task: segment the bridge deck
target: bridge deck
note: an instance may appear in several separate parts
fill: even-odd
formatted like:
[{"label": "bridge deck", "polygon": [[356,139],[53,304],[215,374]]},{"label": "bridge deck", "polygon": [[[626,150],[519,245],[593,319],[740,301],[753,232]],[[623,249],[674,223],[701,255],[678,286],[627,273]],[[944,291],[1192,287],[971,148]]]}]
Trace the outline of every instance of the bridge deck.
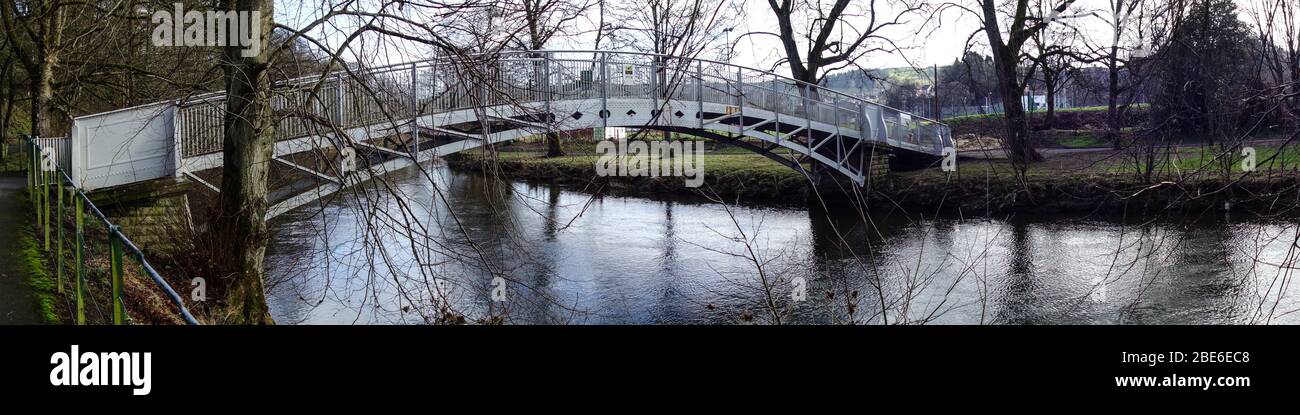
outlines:
[{"label": "bridge deck", "polygon": [[[871,149],[878,146],[913,155],[939,157],[952,143],[950,130],[941,123],[821,87],[800,83],[769,72],[706,60],[623,52],[585,51],[528,51],[455,59],[440,59],[362,70],[347,70],[277,83],[271,103],[278,114],[288,114],[277,125],[276,161],[329,182],[273,206],[272,217],[350,185],[430,158],[546,132],[602,127],[648,128],[747,137],[766,143],[767,149],[785,149],[794,164],[816,162],[862,184]],[[75,181],[88,190],[172,176],[204,182],[192,172],[220,167],[224,95],[213,93],[179,102],[162,103],[75,118],[67,159]],[[358,148],[398,154],[350,173],[334,168],[321,169],[292,162],[287,157],[308,151],[335,162],[338,154]],[[394,150],[375,146],[381,140],[401,133],[421,146]]]}]

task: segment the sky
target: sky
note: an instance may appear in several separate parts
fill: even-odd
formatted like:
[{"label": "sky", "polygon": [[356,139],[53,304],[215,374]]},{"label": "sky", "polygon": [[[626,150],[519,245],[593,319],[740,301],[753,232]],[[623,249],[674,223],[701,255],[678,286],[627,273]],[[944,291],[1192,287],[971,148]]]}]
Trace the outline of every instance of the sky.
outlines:
[{"label": "sky", "polygon": [[[858,65],[865,68],[924,67],[950,64],[964,52],[968,37],[979,30],[980,20],[969,12],[953,8],[931,19],[929,14],[913,14],[903,20],[904,24],[890,28],[886,33],[902,50],[890,53],[873,53],[858,61]],[[721,25],[734,28],[720,43],[725,44],[729,38],[736,48],[731,63],[769,70],[781,55],[780,43],[775,37],[755,32],[776,32],[776,20],[766,0],[733,0],[743,2],[743,15],[723,17]],[[1107,23],[1099,17],[1088,15],[1091,10],[1105,14],[1109,0],[1076,0],[1071,12],[1066,13],[1068,24],[1082,31],[1095,42],[1108,43],[1111,37]],[[590,50],[594,47],[595,8],[591,8],[589,17],[575,21],[574,34],[553,40],[549,49]],[[296,0],[277,0],[277,20],[299,28],[322,13],[319,3]],[[419,59],[403,51],[411,46],[389,46],[383,51],[369,50],[365,59],[376,65],[375,60],[387,60],[390,64]],[[893,0],[876,0],[881,16],[892,16]],[[1235,0],[1244,12],[1250,4],[1262,0]],[[848,21],[857,25],[864,25],[866,16],[857,16]],[[342,38],[336,34],[347,30],[331,29],[333,33],[323,37],[337,40]],[[976,33],[973,39],[981,44],[986,40],[984,33]],[[608,0],[613,8],[620,2],[634,2],[638,0]],[[869,3],[865,0],[856,0],[853,4],[861,8]],[[785,65],[776,68],[778,73],[788,74]],[[970,3],[974,0],[951,0]],[[1249,19],[1243,11],[1242,20]]]}]

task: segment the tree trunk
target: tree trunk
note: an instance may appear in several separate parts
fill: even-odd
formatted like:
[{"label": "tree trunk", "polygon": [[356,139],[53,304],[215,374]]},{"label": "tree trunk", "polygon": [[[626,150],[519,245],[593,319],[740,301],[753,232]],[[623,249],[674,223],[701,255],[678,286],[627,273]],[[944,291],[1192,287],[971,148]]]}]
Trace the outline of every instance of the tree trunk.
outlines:
[{"label": "tree trunk", "polygon": [[37,47],[36,65],[37,73],[35,77],[36,83],[33,95],[33,102],[32,123],[33,135],[38,137],[52,134],[51,102],[53,102],[53,83],[54,71],[59,59],[57,45],[61,44],[61,37],[65,24],[63,6],[60,2],[50,2],[44,6],[47,13],[54,13],[51,17],[42,22],[38,30],[40,34],[40,41]]},{"label": "tree trunk", "polygon": [[1030,138],[1030,131],[1028,125],[1028,118],[1020,102],[1004,98],[1004,106],[1006,125],[1006,147],[1013,165],[1022,172],[1026,170],[1029,163],[1041,161],[1043,157],[1033,148]]},{"label": "tree trunk", "polygon": [[1046,99],[1046,112],[1044,118],[1043,130],[1050,130],[1054,128],[1054,120],[1056,104],[1056,96],[1057,80],[1056,75],[1048,73],[1044,73],[1044,79]]},{"label": "tree trunk", "polygon": [[[1032,146],[1029,139],[1029,127],[1023,104],[1021,102],[1025,86],[1020,81],[1017,71],[1021,46],[1030,34],[1024,31],[1024,11],[1027,6],[1027,0],[1019,0],[1015,3],[1017,8],[1017,21],[1011,25],[1010,41],[1004,42],[998,23],[999,17],[993,0],[980,0],[980,4],[984,20],[984,30],[991,46],[995,70],[1003,103],[1007,135],[1004,142],[1013,165],[1021,174],[1026,171],[1029,163],[1039,161],[1043,158]],[[1065,2],[1066,7],[1073,0]]]},{"label": "tree trunk", "polygon": [[545,138],[547,150],[545,157],[557,157],[564,156],[561,146],[560,135],[559,133],[553,132],[546,134]]},{"label": "tree trunk", "polygon": [[14,71],[14,61],[8,60],[5,65],[3,78],[5,94],[3,114],[0,114],[0,148],[3,148],[3,156],[8,157],[8,146],[14,106],[16,100],[17,92],[16,85],[13,81]]},{"label": "tree trunk", "polygon": [[[548,132],[544,137],[544,141],[547,149],[544,157],[559,157],[564,155],[561,146],[560,135],[555,132]],[[550,79],[545,79],[547,76],[547,69],[546,65],[549,65],[549,59],[536,60],[533,67],[535,79],[541,80],[536,84],[540,88],[549,88]],[[538,50],[543,49],[544,42],[539,39],[536,34],[536,23],[533,14],[529,14],[530,18],[529,24],[532,35],[531,50]],[[538,59],[547,58],[546,54],[536,53],[529,56]],[[553,123],[553,120],[547,120],[548,123]]]},{"label": "tree trunk", "polygon": [[1112,143],[1114,149],[1122,149],[1122,142],[1120,132],[1122,128],[1122,121],[1119,113],[1118,102],[1120,93],[1119,84],[1119,72],[1115,60],[1117,51],[1112,47],[1112,55],[1108,67],[1108,99],[1106,139]]},{"label": "tree trunk", "polygon": [[53,69],[58,56],[44,51],[38,51],[37,72],[30,87],[30,93],[33,98],[31,104],[31,135],[35,137],[49,136],[51,127],[50,104],[53,100]]},{"label": "tree trunk", "polygon": [[1001,53],[995,53],[995,64],[999,81],[999,91],[1003,101],[1006,136],[1004,143],[1014,166],[1023,173],[1031,162],[1042,161],[1042,156],[1034,149],[1030,140],[1030,132],[1028,120],[1022,101],[1024,87],[1019,81],[1016,71],[1014,56],[1002,56],[1011,53],[1004,47]]},{"label": "tree trunk", "polygon": [[230,280],[226,282],[226,311],[223,322],[231,324],[273,324],[266,302],[264,290],[264,257],[268,239],[265,217],[268,207],[268,176],[273,152],[274,126],[269,102],[270,88],[267,67],[271,50],[269,39],[273,26],[273,0],[227,0],[219,7],[225,10],[261,11],[260,53],[250,57],[243,57],[244,48],[238,45],[223,47],[223,63],[227,95],[224,122],[222,185],[220,195],[217,232],[226,232],[223,239],[229,242],[223,246],[230,250]]}]

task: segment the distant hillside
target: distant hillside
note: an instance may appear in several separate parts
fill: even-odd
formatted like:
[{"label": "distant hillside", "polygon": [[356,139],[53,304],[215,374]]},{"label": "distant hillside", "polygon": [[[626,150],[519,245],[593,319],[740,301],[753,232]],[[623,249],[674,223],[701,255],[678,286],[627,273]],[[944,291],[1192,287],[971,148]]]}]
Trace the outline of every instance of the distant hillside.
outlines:
[{"label": "distant hillside", "polygon": [[900,67],[868,70],[866,74],[859,70],[847,70],[827,75],[823,80],[823,85],[831,89],[855,96],[861,96],[865,94],[868,98],[878,99],[884,92],[887,85],[917,85],[922,89],[929,86],[932,82],[929,76],[924,75],[909,67]]},{"label": "distant hillside", "polygon": [[[900,67],[896,68],[874,69],[868,71],[872,77],[885,80],[891,83],[904,83],[924,85],[931,85],[931,80],[930,76],[919,73],[915,69],[908,67]],[[875,84],[864,72],[858,70],[846,71],[829,74],[822,80],[825,86],[835,89],[851,89],[860,88],[865,85],[869,87]]]}]

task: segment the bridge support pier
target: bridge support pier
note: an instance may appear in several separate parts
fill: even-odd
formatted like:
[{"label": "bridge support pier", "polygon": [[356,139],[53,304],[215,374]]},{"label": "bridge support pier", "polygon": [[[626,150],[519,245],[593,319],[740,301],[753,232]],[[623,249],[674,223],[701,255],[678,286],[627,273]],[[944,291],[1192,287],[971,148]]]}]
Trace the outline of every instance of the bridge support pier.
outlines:
[{"label": "bridge support pier", "polygon": [[134,242],[142,248],[161,251],[183,252],[191,247],[182,246],[193,229],[189,197],[190,183],[169,178],[160,179],[91,192],[87,195],[107,216],[126,231]]},{"label": "bridge support pier", "polygon": [[[889,180],[892,169],[891,155],[889,150],[882,146],[870,145],[866,150],[869,157],[864,159],[862,169],[865,175],[862,186],[868,189],[874,188],[879,183]],[[812,167],[809,173],[817,187],[823,191],[843,192],[856,184],[846,176],[820,163],[812,163]]]}]

